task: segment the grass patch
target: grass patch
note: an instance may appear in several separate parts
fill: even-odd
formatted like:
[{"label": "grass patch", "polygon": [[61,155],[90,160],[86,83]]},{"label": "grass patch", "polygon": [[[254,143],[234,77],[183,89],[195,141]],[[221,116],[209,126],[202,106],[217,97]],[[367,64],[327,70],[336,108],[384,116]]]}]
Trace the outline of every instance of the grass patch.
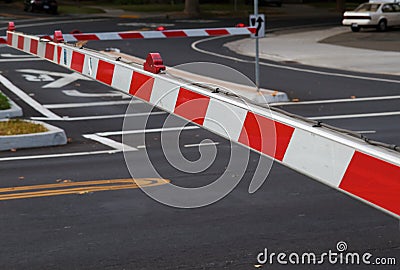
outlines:
[{"label": "grass patch", "polygon": [[101,9],[92,7],[82,6],[79,7],[75,5],[60,5],[58,8],[58,12],[61,14],[90,14],[103,13],[105,12]]},{"label": "grass patch", "polygon": [[42,125],[18,119],[10,119],[12,120],[4,121],[0,121],[0,136],[4,136],[19,135],[26,134],[39,133],[48,131],[48,129]]},{"label": "grass patch", "polygon": [[7,97],[0,92],[0,110],[6,110],[11,108],[11,105]]}]

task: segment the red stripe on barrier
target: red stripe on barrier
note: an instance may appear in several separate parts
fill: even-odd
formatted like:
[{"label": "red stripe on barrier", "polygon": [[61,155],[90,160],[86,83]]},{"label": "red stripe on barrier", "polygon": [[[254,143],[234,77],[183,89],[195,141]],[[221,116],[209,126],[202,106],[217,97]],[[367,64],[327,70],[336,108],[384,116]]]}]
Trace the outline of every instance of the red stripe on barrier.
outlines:
[{"label": "red stripe on barrier", "polygon": [[59,46],[57,46],[57,63],[60,64],[61,60],[61,58],[62,48]]},{"label": "red stripe on barrier", "polygon": [[19,49],[23,50],[24,48],[24,37],[22,36],[18,36],[18,41],[17,45],[18,49]]},{"label": "red stripe on barrier", "polygon": [[54,60],[54,54],[55,46],[54,44],[46,43],[45,54],[45,58],[52,61]]},{"label": "red stripe on barrier", "polygon": [[278,160],[282,161],[287,149],[289,143],[294,131],[294,128],[272,120],[268,118],[249,112],[248,112],[239,138],[239,142]]},{"label": "red stripe on barrier", "polygon": [[96,79],[106,84],[111,85],[114,71],[115,65],[102,60],[99,60],[97,72],[96,77]]},{"label": "red stripe on barrier", "polygon": [[7,44],[11,46],[12,44],[12,40],[13,34],[11,33],[7,33]]},{"label": "red stripe on barrier", "polygon": [[175,106],[174,113],[183,117],[188,120],[196,123],[200,125],[203,125],[207,110],[210,100],[210,98],[194,92],[183,88],[180,88],[176,104]]},{"label": "red stripe on barrier", "polygon": [[142,99],[146,101],[150,101],[150,99],[154,83],[154,78],[138,72],[134,72],[132,76],[131,84],[129,93]]},{"label": "red stripe on barrier", "polygon": [[379,206],[400,216],[400,167],[378,159],[360,152],[356,151],[353,156],[339,187],[340,188],[369,202]]},{"label": "red stripe on barrier", "polygon": [[230,34],[227,30],[223,29],[207,29],[209,30],[204,30],[210,35],[216,36],[223,35],[230,35]]},{"label": "red stripe on barrier", "polygon": [[118,33],[119,36],[124,39],[132,39],[143,38],[143,35],[141,33],[135,32],[126,32],[124,33]]},{"label": "red stripe on barrier", "polygon": [[0,39],[0,44],[7,44],[7,39],[1,38]]},{"label": "red stripe on barrier", "polygon": [[165,36],[169,38],[170,37],[185,37],[187,36],[185,32],[180,30],[176,31],[171,30],[169,31],[164,31],[162,32]]},{"label": "red stripe on barrier", "polygon": [[75,38],[79,41],[80,40],[101,40],[96,36],[98,35],[92,34],[73,34],[74,38]]},{"label": "red stripe on barrier", "polygon": [[83,69],[84,62],[85,56],[85,55],[75,51],[74,50],[72,54],[71,65],[71,69],[76,71],[82,73]]},{"label": "red stripe on barrier", "polygon": [[32,54],[36,54],[37,56],[38,52],[38,40],[34,39],[31,39],[30,46],[30,51]]}]

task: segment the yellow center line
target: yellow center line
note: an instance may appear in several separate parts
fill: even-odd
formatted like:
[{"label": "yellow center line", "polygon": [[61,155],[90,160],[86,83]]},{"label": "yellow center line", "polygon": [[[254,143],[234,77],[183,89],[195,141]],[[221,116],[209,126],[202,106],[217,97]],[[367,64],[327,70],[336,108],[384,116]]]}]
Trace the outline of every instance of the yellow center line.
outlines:
[{"label": "yellow center line", "polygon": [[[101,191],[106,191],[126,189],[135,189],[141,187],[149,187],[161,185],[169,183],[171,180],[155,178],[141,178],[139,179],[125,179],[105,180],[87,181],[40,185],[24,186],[19,187],[3,188],[0,189],[0,193],[11,192],[13,193],[0,194],[0,201],[7,200],[29,198],[53,196],[73,194],[82,194]],[[28,192],[15,192],[17,191],[30,191]]]}]

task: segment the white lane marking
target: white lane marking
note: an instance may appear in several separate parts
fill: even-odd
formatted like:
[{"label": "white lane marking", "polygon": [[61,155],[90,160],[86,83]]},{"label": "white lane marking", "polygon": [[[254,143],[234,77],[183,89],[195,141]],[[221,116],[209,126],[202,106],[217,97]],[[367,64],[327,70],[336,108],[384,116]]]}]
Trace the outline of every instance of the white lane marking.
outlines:
[{"label": "white lane marking", "polygon": [[3,53],[5,54],[0,54],[1,57],[18,58],[26,58],[33,57],[29,54],[17,54]]},{"label": "white lane marking", "polygon": [[103,151],[90,151],[84,152],[66,153],[50,154],[42,155],[22,156],[12,157],[8,157],[0,158],[0,162],[9,161],[25,160],[40,159],[53,158],[68,157],[72,157],[90,155],[111,154],[119,153],[123,151],[120,150],[107,150]]},{"label": "white lane marking", "polygon": [[135,134],[148,133],[167,132],[173,131],[190,130],[197,129],[200,127],[196,126],[184,126],[186,127],[182,127],[162,128],[148,129],[142,130],[138,130],[120,131],[108,132],[96,133],[97,135],[102,136],[111,136],[118,135]]},{"label": "white lane marking", "polygon": [[[303,68],[299,68],[276,64],[261,62],[260,61],[260,65],[272,67],[276,68],[289,70],[315,74],[321,75],[332,76],[370,81],[377,81],[382,82],[395,83],[400,84],[400,80],[387,79],[370,77],[340,73],[330,72],[319,71],[310,69]],[[249,63],[254,64],[254,61],[245,60],[235,57],[228,56],[213,52],[204,50],[197,47],[198,44],[210,41],[215,39],[226,38],[223,36],[213,37],[199,40],[191,44],[191,48],[196,51],[205,54],[214,56],[231,60],[245,63]]]},{"label": "white lane marking", "polygon": [[94,134],[84,134],[83,137],[89,139],[93,140],[110,147],[116,150],[125,151],[138,151],[138,149],[127,145],[108,138],[102,137],[98,135]]},{"label": "white lane marking", "polygon": [[34,109],[39,112],[43,115],[47,117],[41,119],[46,120],[50,118],[58,120],[62,119],[61,117],[44,107],[38,102],[32,98],[27,94],[9,81],[8,79],[1,75],[0,76],[0,83],[2,83],[5,87],[16,95],[20,98],[26,103]]},{"label": "white lane marking", "polygon": [[131,101],[127,100],[122,100],[118,101],[111,101],[97,102],[77,103],[54,104],[48,104],[42,105],[46,108],[51,109],[73,108],[89,107],[102,106],[103,106],[124,105],[132,103],[137,104],[139,104],[144,103],[138,100]]},{"label": "white lane marking", "polygon": [[43,86],[41,87],[44,88],[61,88],[77,80],[84,80],[89,81],[93,80],[75,72],[71,73],[52,72],[50,71],[31,69],[20,69],[15,71],[25,73],[37,74],[41,75],[52,76],[61,77],[61,78]]},{"label": "white lane marking", "polygon": [[81,97],[90,97],[88,98],[97,97],[120,97],[122,96],[124,98],[131,98],[133,97],[129,95],[118,91],[114,91],[105,93],[84,93],[77,90],[65,90],[61,91],[66,95],[68,96]]},{"label": "white lane marking", "polygon": [[220,143],[218,142],[209,142],[211,143],[207,143],[193,144],[187,144],[183,146],[186,148],[194,147],[207,146],[217,145]]},{"label": "white lane marking", "polygon": [[58,121],[79,121],[92,120],[111,119],[116,118],[133,117],[137,117],[151,115],[156,115],[165,114],[167,113],[162,111],[160,112],[156,112],[148,113],[150,112],[145,113],[125,114],[105,115],[91,116],[75,117],[71,117],[65,116],[57,118],[49,118],[35,117],[31,117],[32,120],[37,120]]},{"label": "white lane marking", "polygon": [[[88,19],[74,20],[75,19],[71,20],[57,21],[57,24],[65,24],[70,23],[87,22],[92,22],[108,20],[109,19]],[[18,29],[23,28],[36,26],[53,25],[56,23],[53,21],[50,22],[45,22],[37,23],[25,24],[17,25],[17,27]],[[9,27],[0,27],[0,30],[5,30]]]},{"label": "white lane marking", "polygon": [[360,134],[374,134],[377,132],[374,130],[367,130],[365,131],[353,131]]},{"label": "white lane marking", "polygon": [[315,104],[336,103],[353,102],[374,101],[387,100],[396,99],[400,99],[400,95],[397,95],[393,96],[381,96],[371,97],[353,98],[341,99],[321,100],[309,101],[289,102],[284,102],[268,104],[271,106],[277,106],[298,105],[310,105]]},{"label": "white lane marking", "polygon": [[16,62],[31,61],[42,61],[44,60],[40,58],[36,58],[28,57],[30,58],[26,58],[10,59],[0,59],[0,62]]},{"label": "white lane marking", "polygon": [[326,120],[339,119],[358,118],[376,117],[391,116],[395,116],[400,115],[400,111],[396,111],[398,112],[390,112],[370,113],[356,114],[338,115],[324,116],[312,117],[308,117],[308,119],[315,120]]}]

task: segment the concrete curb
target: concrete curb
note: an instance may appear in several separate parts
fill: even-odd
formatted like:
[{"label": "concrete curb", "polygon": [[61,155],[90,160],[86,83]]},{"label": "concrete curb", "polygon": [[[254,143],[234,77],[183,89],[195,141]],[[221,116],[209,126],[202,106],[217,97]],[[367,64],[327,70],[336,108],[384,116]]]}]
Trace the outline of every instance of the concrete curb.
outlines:
[{"label": "concrete curb", "polygon": [[[30,148],[49,146],[63,145],[67,143],[67,138],[65,132],[61,129],[43,122],[37,121],[29,121],[29,122],[41,124],[49,130],[46,132],[32,134],[28,134],[8,136],[0,136],[0,151],[13,149]],[[7,120],[0,120],[1,121],[9,121]]]},{"label": "concrete curb", "polygon": [[17,104],[7,97],[11,106],[11,108],[6,110],[0,110],[0,119],[6,118],[21,117],[23,114],[21,107],[20,108]]}]

